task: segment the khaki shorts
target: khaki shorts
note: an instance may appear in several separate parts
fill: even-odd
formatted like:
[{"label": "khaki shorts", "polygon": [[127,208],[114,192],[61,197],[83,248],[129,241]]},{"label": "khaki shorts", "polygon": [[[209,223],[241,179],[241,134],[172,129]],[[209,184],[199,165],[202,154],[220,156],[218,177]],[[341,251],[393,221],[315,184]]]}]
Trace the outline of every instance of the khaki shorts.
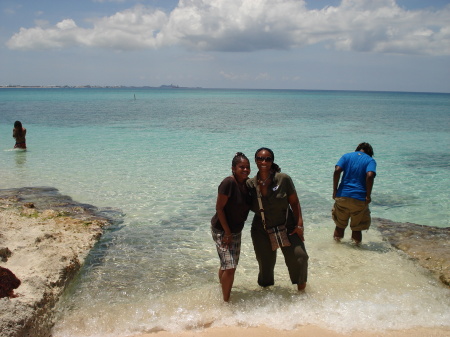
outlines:
[{"label": "khaki shorts", "polygon": [[335,223],[337,227],[345,229],[348,225],[349,218],[350,220],[350,227],[352,231],[360,231],[365,230],[369,228],[371,224],[371,220],[370,211],[368,204],[364,201],[352,198],[344,197],[335,197],[335,203],[332,209],[332,218]]}]

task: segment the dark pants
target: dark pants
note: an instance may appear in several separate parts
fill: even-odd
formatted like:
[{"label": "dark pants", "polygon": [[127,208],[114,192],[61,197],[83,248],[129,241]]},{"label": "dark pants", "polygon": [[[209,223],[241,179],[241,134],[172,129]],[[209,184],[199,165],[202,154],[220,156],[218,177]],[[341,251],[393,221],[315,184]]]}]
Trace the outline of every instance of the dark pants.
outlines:
[{"label": "dark pants", "polygon": [[[277,251],[272,251],[270,240],[265,230],[261,226],[260,228],[252,227],[251,233],[254,249],[259,266],[258,284],[263,287],[274,285],[274,269],[276,261]],[[288,235],[291,246],[287,247],[282,247],[281,250],[284,256],[286,265],[288,269],[292,284],[302,284],[307,282],[308,257],[304,243],[296,233],[292,235]],[[292,228],[288,228],[288,233],[292,233]]]}]

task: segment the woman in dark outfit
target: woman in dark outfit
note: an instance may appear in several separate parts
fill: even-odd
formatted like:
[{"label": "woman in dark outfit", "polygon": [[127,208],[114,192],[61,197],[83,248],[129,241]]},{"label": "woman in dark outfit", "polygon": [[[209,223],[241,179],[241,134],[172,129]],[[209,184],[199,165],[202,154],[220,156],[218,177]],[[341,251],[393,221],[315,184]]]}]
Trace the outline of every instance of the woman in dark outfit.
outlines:
[{"label": "woman in dark outfit", "polygon": [[21,121],[17,121],[14,123],[13,134],[13,138],[15,138],[15,143],[14,148],[25,149],[26,149],[26,130],[27,129],[23,128]]},{"label": "woman in dark outfit", "polygon": [[219,186],[216,204],[216,212],[211,221],[211,229],[213,238],[215,242],[221,265],[218,275],[222,287],[223,297],[224,301],[229,301],[235,273],[239,261],[241,242],[241,234],[250,209],[250,197],[246,182],[250,173],[250,166],[248,158],[242,153],[238,151],[232,161],[232,175],[224,179]]},{"label": "woman in dark outfit", "polygon": [[[251,191],[252,197],[252,209],[255,213],[252,223],[251,234],[254,248],[259,267],[258,284],[263,287],[274,285],[274,269],[276,261],[277,250],[273,251],[267,229],[285,224],[287,228],[288,239],[291,245],[280,248],[284,256],[292,284],[296,284],[299,291],[305,289],[307,280],[308,258],[304,243],[304,232],[303,221],[300,203],[292,179],[287,174],[281,173],[278,165],[274,163],[274,152],[267,148],[259,148],[255,154],[255,159],[258,169],[257,175],[253,178],[248,180],[247,184]],[[260,191],[266,226],[266,230],[264,227],[257,195]]]}]

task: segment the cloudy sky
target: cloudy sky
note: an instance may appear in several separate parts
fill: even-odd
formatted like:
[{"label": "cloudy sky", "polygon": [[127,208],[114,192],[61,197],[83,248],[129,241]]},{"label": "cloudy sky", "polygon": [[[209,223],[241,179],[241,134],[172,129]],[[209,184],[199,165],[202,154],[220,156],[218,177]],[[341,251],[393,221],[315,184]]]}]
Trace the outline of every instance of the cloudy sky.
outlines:
[{"label": "cloudy sky", "polygon": [[450,92],[450,0],[213,0],[0,0],[0,85],[102,85],[155,86],[170,84],[192,87],[353,90],[420,91],[429,92]]}]

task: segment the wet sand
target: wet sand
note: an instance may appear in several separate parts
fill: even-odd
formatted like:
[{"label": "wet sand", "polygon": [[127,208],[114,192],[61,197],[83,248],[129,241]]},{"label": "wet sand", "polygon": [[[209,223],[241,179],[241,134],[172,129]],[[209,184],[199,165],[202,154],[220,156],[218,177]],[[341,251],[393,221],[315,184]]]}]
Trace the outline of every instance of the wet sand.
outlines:
[{"label": "wet sand", "polygon": [[245,328],[233,327],[207,328],[201,331],[195,332],[181,332],[177,333],[163,332],[150,333],[133,336],[134,337],[233,337],[237,336],[256,337],[300,337],[353,337],[446,337],[450,336],[450,329],[446,328],[420,328],[403,330],[376,332],[364,331],[360,331],[349,333],[341,333],[313,326],[303,326],[293,330],[285,331],[273,329],[265,327],[257,327]]}]

